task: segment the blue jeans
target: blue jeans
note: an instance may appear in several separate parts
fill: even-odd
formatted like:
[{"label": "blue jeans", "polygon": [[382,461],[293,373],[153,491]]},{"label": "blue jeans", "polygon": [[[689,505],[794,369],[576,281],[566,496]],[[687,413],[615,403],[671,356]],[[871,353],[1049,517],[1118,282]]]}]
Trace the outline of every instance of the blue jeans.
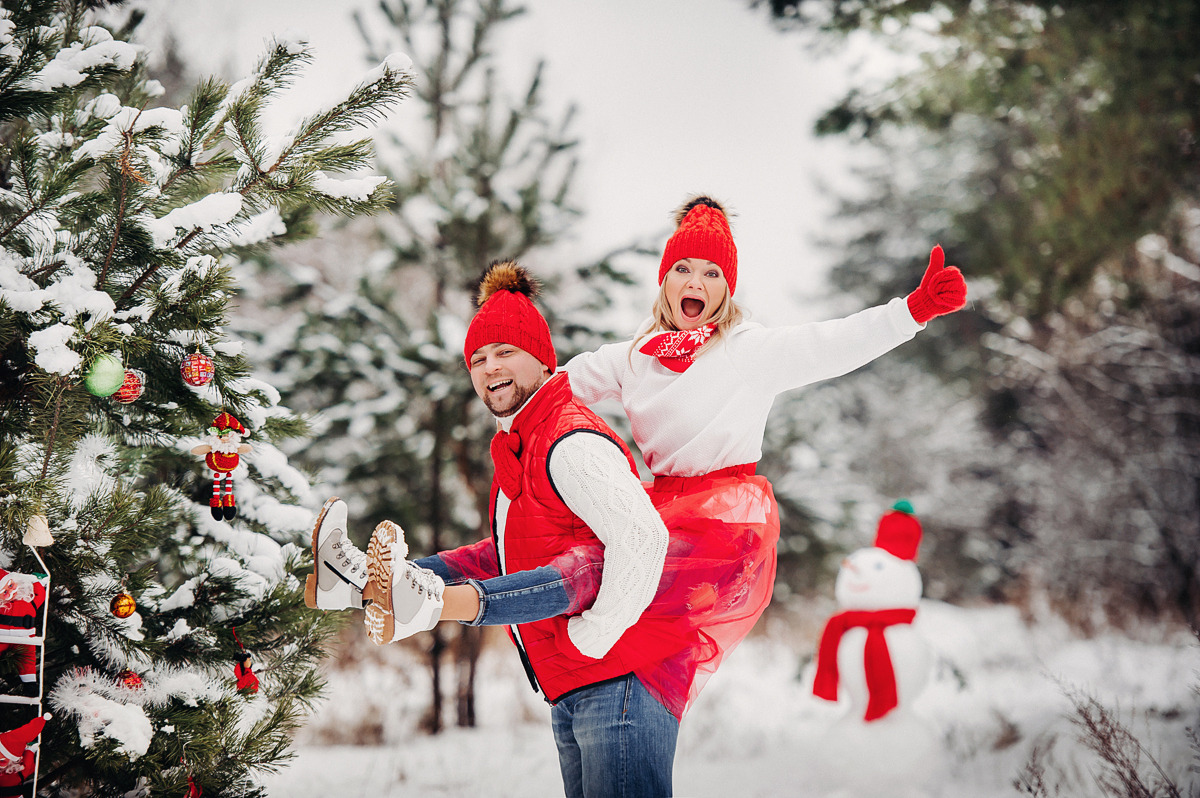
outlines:
[{"label": "blue jeans", "polygon": [[533,622],[561,615],[575,614],[590,605],[595,593],[573,590],[573,580],[579,581],[579,568],[566,575],[556,566],[545,566],[481,580],[474,579],[456,580],[437,555],[416,560],[416,564],[431,570],[450,584],[471,584],[480,593],[480,613],[469,625],[499,625],[503,626]]},{"label": "blue jeans", "polygon": [[633,674],[575,690],[554,703],[551,714],[552,726],[567,798],[661,798],[672,795],[672,770],[679,725],[678,720],[652,696]]}]

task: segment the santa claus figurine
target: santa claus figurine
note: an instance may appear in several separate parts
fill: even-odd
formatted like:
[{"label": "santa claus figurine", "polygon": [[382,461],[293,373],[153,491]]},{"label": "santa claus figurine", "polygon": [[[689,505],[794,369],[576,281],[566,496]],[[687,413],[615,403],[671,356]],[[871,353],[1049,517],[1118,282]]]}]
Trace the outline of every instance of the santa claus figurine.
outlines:
[{"label": "santa claus figurine", "polygon": [[8,732],[0,733],[0,795],[16,795],[22,793],[11,788],[19,788],[34,774],[36,767],[36,748],[34,744],[50,715],[46,714]]},{"label": "santa claus figurine", "polygon": [[23,694],[30,697],[38,695],[36,650],[34,646],[19,642],[21,638],[32,638],[36,636],[38,610],[44,604],[46,596],[46,585],[34,576],[0,569],[0,652],[12,649],[17,659],[17,669]]},{"label": "santa claus figurine", "polygon": [[[238,419],[227,412],[222,412],[208,429],[203,444],[193,448],[191,453],[205,456],[205,463],[213,472],[213,489],[210,501],[210,509],[215,520],[231,520],[236,514],[232,473],[240,464],[240,455],[251,452],[251,446],[240,441],[248,432]],[[224,496],[220,493],[224,483]]]},{"label": "santa claus figurine", "polygon": [[851,714],[867,722],[877,721],[913,699],[928,682],[931,659],[929,648],[913,630],[912,625],[922,593],[922,579],[915,563],[922,529],[908,501],[900,501],[880,519],[874,546],[856,551],[843,561],[835,583],[835,596],[841,611],[829,618],[819,644],[813,692],[819,697],[836,702],[840,685],[850,700]]}]

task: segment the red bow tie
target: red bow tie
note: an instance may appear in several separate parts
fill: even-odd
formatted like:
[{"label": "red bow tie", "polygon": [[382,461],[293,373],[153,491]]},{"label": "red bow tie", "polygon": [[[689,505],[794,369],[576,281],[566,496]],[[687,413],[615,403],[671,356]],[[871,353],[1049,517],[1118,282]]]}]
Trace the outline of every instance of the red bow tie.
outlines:
[{"label": "red bow tie", "polygon": [[691,331],[674,331],[662,333],[653,337],[639,349],[640,352],[657,358],[662,365],[675,372],[680,373],[686,371],[694,361],[694,353],[707,342],[716,330],[716,324],[708,324]]}]

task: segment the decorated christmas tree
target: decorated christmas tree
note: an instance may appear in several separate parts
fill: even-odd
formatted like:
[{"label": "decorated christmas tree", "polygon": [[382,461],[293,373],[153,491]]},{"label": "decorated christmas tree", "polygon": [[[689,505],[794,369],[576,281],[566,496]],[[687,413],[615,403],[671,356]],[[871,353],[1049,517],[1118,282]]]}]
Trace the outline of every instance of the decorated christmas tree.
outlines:
[{"label": "decorated christmas tree", "polygon": [[[271,41],[254,73],[237,83],[203,80],[179,108],[155,105],[163,89],[147,75],[140,49],[123,38],[119,7],[96,11],[84,0],[33,1],[0,8],[0,563],[0,628],[12,621],[29,644],[2,646],[0,672],[0,731],[25,730],[8,738],[39,752],[39,793],[60,795],[257,795],[256,774],[286,759],[290,734],[321,687],[313,669],[330,630],[326,616],[304,610],[302,593],[312,501],[306,478],[276,446],[305,429],[268,382],[255,378],[238,342],[226,334],[228,307],[239,291],[230,265],[251,252],[311,233],[316,213],[351,215],[379,210],[392,195],[388,180],[359,172],[373,160],[371,144],[354,133],[376,122],[408,92],[407,58],[389,55],[343,98],[276,135],[263,122],[264,111],[311,58],[303,41]],[[36,743],[42,712],[51,716]]]}]

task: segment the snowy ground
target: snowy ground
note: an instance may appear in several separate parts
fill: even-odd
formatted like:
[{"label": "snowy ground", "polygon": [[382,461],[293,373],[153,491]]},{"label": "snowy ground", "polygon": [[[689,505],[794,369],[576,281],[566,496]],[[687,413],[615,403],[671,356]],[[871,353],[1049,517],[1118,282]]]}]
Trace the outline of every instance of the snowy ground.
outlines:
[{"label": "snowy ground", "polygon": [[[911,717],[889,727],[876,724],[866,729],[843,720],[844,708],[812,697],[810,658],[816,635],[775,619],[744,643],[713,678],[682,725],[675,767],[675,787],[679,796],[841,796],[864,795],[992,798],[1019,794],[1013,784],[1035,746],[1053,741],[1051,774],[1074,796],[1100,795],[1094,778],[1101,764],[1078,744],[1064,690],[1083,691],[1114,707],[1172,777],[1185,786],[1192,757],[1184,727],[1196,724],[1199,650],[1190,634],[1160,635],[1142,641],[1114,635],[1082,640],[1054,621],[1027,628],[1012,608],[963,609],[936,602],[923,602],[917,626],[938,654],[930,685],[911,706]],[[479,727],[430,737],[416,731],[417,718],[424,709],[428,677],[414,650],[397,646],[376,651],[348,650],[330,677],[329,697],[298,738],[298,757],[288,769],[265,780],[273,796],[326,796],[550,796],[563,794],[546,708],[529,690],[516,656],[505,641],[486,648],[479,678]],[[837,740],[854,746],[853,765],[836,765]],[[929,740],[935,755],[923,758],[915,754],[921,740]],[[337,744],[365,737],[381,743],[368,746]]]}]

